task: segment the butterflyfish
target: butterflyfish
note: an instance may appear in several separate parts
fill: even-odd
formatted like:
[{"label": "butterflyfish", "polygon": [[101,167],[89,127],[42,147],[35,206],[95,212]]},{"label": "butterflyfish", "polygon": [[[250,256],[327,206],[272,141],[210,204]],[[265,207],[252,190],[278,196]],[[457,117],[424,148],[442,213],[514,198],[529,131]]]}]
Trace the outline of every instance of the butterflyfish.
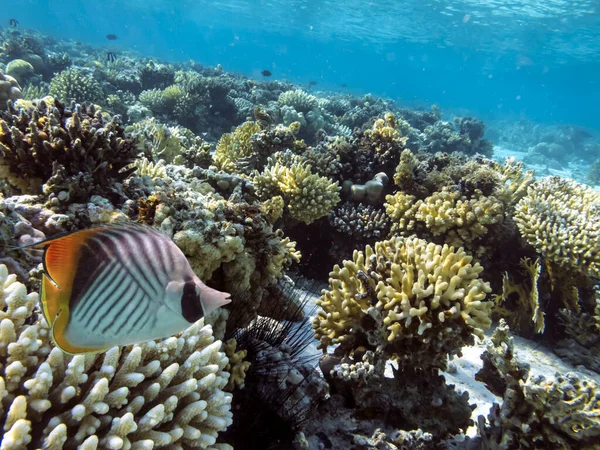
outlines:
[{"label": "butterflyfish", "polygon": [[170,336],[182,331],[213,310],[230,302],[229,295],[206,286],[193,272],[184,254],[169,237],[152,228],[139,225],[111,225],[58,235],[29,246],[43,249],[43,275],[40,299],[42,312],[51,329],[51,335],[55,345],[66,353],[73,354],[102,352],[114,346],[122,346]]}]

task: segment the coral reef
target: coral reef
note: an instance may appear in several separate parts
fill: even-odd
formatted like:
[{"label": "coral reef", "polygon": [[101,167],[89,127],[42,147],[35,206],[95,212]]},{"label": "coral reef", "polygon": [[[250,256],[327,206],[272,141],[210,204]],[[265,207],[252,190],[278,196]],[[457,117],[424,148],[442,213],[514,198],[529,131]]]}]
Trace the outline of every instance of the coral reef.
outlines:
[{"label": "coral reef", "polygon": [[374,249],[367,245],[365,252],[355,251],[352,261],[345,261],[343,269],[336,265],[330,275],[329,288],[317,302],[320,308],[313,324],[320,348],[325,351],[329,346],[339,344],[335,351],[335,355],[352,355],[360,346],[396,358],[403,370],[445,368],[447,355],[460,354],[460,347],[474,343],[474,335],[481,337],[490,324],[491,302],[483,300],[491,290],[487,283],[478,278],[483,268],[461,249],[437,245],[418,239],[395,238],[376,243]]},{"label": "coral reef", "polygon": [[69,103],[73,101],[78,103],[89,102],[96,104],[102,104],[106,101],[100,85],[92,76],[78,69],[70,68],[55,75],[51,81],[49,91],[50,95],[56,98],[63,103]]},{"label": "coral reef", "polygon": [[0,264],[0,286],[2,293],[0,300],[0,415],[3,426],[2,448],[24,448],[29,445],[38,448],[127,448],[176,445],[212,448],[216,441],[219,433],[232,424],[231,395],[222,391],[228,381],[229,373],[224,371],[229,360],[220,350],[221,342],[214,340],[211,328],[200,321],[179,335],[160,341],[154,341],[121,349],[114,347],[102,355],[83,356],[67,356],[51,344],[48,326],[36,306],[38,299],[35,293],[27,294],[25,287],[8,274],[6,266]]},{"label": "coral reef", "polygon": [[477,379],[486,383],[489,390],[503,398],[503,405],[494,404],[489,415],[489,426],[484,425],[483,417],[480,417],[479,426],[484,448],[499,449],[547,448],[552,449],[591,449],[596,447],[600,433],[600,398],[598,394],[600,387],[592,380],[582,379],[574,374],[556,374],[554,378],[547,379],[539,375],[531,375],[529,365],[518,362],[514,356],[514,343],[505,322],[501,321],[494,333],[486,351],[482,356],[484,367],[477,375]]},{"label": "coral reef", "polygon": [[126,169],[134,160],[137,150],[131,141],[126,139],[121,124],[114,118],[110,118],[93,108],[76,105],[69,108],[47,99],[31,103],[31,107],[12,108],[0,117],[0,173],[11,186],[27,194],[35,194],[43,192],[50,197],[49,201],[54,205],[86,199],[95,194],[112,197],[117,203],[123,196],[119,191],[122,182],[132,173],[133,169]]},{"label": "coral reef", "polygon": [[266,166],[262,173],[255,171],[252,181],[256,187],[259,198],[265,200],[277,196],[281,196],[291,217],[299,221],[309,224],[327,215],[340,200],[338,183],[317,174],[312,173],[311,165],[298,156],[279,152],[269,158]]},{"label": "coral reef", "polygon": [[600,217],[600,193],[586,186],[571,180],[554,177],[550,177],[538,181],[529,188],[526,196],[516,205],[515,220],[524,239],[544,257],[568,270],[579,272],[599,278],[600,274]]},{"label": "coral reef", "polygon": [[4,72],[0,70],[0,109],[4,109],[6,105],[7,100],[16,100],[22,97],[20,86],[17,81],[12,77],[4,74]]}]

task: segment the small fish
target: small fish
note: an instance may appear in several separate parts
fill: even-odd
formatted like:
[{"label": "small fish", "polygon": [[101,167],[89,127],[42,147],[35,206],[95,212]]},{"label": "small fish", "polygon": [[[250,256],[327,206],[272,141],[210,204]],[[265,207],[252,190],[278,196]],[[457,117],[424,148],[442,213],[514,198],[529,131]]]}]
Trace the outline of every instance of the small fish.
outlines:
[{"label": "small fish", "polygon": [[110,51],[106,53],[107,57],[107,61],[110,62],[115,62],[117,59],[117,57],[115,53]]},{"label": "small fish", "polygon": [[116,40],[118,39],[117,35],[113,34],[107,34],[106,37],[106,39],[111,40]]},{"label": "small fish", "polygon": [[230,302],[229,295],[206,286],[193,272],[184,254],[169,237],[147,226],[131,224],[106,226],[55,236],[29,246],[43,249],[43,273],[40,300],[43,315],[50,325],[53,342],[64,352],[71,354],[103,352],[114,346],[122,346],[170,336],[182,331],[213,310]]},{"label": "small fish", "polygon": [[16,19],[12,18],[10,19],[9,20],[9,26],[13,28],[16,28],[19,24],[19,23]]},{"label": "small fish", "polygon": [[266,77],[270,77],[272,75],[271,71],[265,69],[261,71],[261,74]]},{"label": "small fish", "polygon": [[348,84],[345,83],[341,84],[342,89],[343,88],[346,88],[348,86],[346,85]]},{"label": "small fish", "polygon": [[309,86],[316,86],[317,84],[317,82],[315,81],[309,81]]}]

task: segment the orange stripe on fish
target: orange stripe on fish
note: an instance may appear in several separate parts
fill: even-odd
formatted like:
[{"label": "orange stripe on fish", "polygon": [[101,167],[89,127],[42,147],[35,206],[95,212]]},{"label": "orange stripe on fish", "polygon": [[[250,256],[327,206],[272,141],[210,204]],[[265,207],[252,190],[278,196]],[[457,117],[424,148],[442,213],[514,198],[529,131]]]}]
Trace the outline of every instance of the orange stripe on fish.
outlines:
[{"label": "orange stripe on fish", "polygon": [[[32,245],[31,248],[44,248],[43,264],[44,268],[40,300],[42,311],[46,320],[52,329],[54,339],[62,342],[61,335],[68,322],[70,302],[74,279],[82,247],[90,237],[102,230],[101,228],[84,230],[65,235],[52,237]],[[60,325],[65,324],[61,327],[55,329],[59,311],[61,315]],[[68,351],[62,345],[57,343],[61,349]]]}]

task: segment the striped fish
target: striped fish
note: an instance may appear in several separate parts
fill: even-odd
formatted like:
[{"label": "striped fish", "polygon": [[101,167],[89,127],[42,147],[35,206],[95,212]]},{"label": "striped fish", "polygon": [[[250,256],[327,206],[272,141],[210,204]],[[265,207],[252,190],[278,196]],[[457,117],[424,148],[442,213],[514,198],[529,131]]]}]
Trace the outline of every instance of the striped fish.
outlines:
[{"label": "striped fish", "polygon": [[170,336],[182,331],[211,311],[230,302],[229,295],[206,286],[193,272],[185,256],[169,237],[149,227],[137,225],[111,225],[55,236],[28,247],[44,249],[43,263],[44,269],[40,300],[42,311],[51,328],[53,342],[67,354],[98,353],[117,345],[127,345]]}]

